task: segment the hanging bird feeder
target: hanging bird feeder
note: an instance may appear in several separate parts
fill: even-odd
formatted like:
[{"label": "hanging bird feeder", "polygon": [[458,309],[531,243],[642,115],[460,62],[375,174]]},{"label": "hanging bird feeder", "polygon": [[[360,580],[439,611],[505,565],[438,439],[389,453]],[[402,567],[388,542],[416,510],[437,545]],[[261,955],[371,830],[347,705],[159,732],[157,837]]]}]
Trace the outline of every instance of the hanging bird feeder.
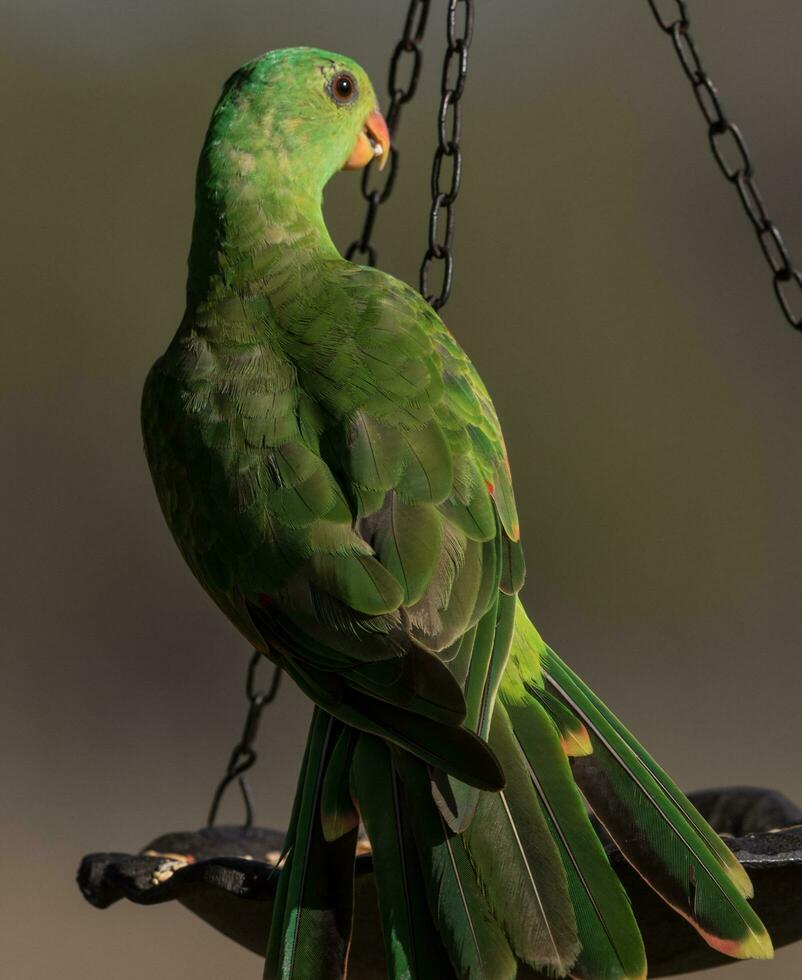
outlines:
[{"label": "hanging bird feeder", "polygon": [[[248,708],[242,736],[236,744],[212,800],[206,826],[202,830],[164,834],[137,853],[96,853],[83,858],[77,880],[86,900],[103,909],[124,898],[144,906],[177,901],[224,935],[261,956],[265,954],[284,832],[253,827],[253,809],[246,774],[256,761],[255,741],[263,710],[277,695],[281,671],[277,667],[267,690],[258,689],[255,676],[262,655],[255,653],[249,664],[246,687]],[[698,792],[688,797],[745,866],[755,886],[755,910],[765,922],[777,947],[802,939],[802,810],[771,790],[738,788]],[[802,277],[794,266],[779,230],[767,212],[755,180],[753,163],[741,131],[725,113],[718,91],[705,70],[692,34],[685,0],[647,0],[658,26],[669,36],[707,124],[711,150],[725,178],[734,185],[772,273],[774,289],[784,315],[793,328],[802,330]],[[420,291],[436,310],[448,301],[453,281],[454,210],[462,177],[462,105],[474,19],[474,0],[447,0],[447,41],[437,118],[437,141],[432,168],[428,239],[420,271]],[[652,977],[670,976],[734,962],[709,947],[683,919],[671,914],[597,825],[612,864],[630,896],[642,932]],[[370,846],[365,838],[358,847],[356,869],[356,924],[348,976],[356,980],[373,980],[383,974],[385,959],[373,877]],[[431,0],[410,0],[402,35],[390,58],[388,128],[395,138],[403,108],[416,94],[422,62],[422,46]],[[380,186],[373,184],[376,167],[365,168],[361,185],[367,208],[361,234],[346,250],[346,257],[375,266],[378,258],[372,237],[379,208],[390,195],[398,175],[400,156],[396,148]],[[219,807],[226,790],[236,782],[242,794],[246,817],[241,826],[215,826]],[[441,266],[439,289],[429,284],[437,264]],[[535,977],[526,966],[520,977]]]},{"label": "hanging bird feeder", "polygon": [[[85,857],[77,879],[86,900],[103,909],[124,898],[142,906],[177,901],[225,936],[264,957],[278,875],[274,874],[284,841],[282,832],[246,827],[207,828],[194,832],[165,834],[137,854],[101,853]],[[688,797],[743,863],[755,887],[754,906],[778,948],[802,939],[802,810],[774,791],[748,788],[695,792]],[[630,898],[644,939],[651,977],[673,976],[735,962],[710,948],[682,918],[666,912],[663,903],[608,841],[606,851]],[[369,846],[365,842],[356,860],[355,930],[349,962],[349,980],[375,980],[384,974],[384,955]],[[524,968],[519,980],[535,976]]]}]

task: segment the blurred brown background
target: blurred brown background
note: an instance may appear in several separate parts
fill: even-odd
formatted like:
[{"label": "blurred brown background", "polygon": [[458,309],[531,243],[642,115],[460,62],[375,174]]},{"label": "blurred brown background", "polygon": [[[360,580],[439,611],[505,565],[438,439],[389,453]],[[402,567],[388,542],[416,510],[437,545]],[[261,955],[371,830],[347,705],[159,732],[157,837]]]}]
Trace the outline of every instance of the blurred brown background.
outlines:
[{"label": "blurred brown background", "polygon": [[[456,287],[446,318],[489,382],[505,427],[527,539],[529,607],[544,634],[616,709],[686,788],[742,783],[778,787],[802,802],[799,640],[801,340],[780,317],[759,252],[733,192],[716,171],[691,93],[645,4],[580,0],[480,2],[465,105],[465,179],[458,207]],[[144,372],[168,341],[181,314],[196,155],[220,84],[239,63],[270,47],[309,43],[351,54],[369,68],[381,90],[405,3],[337,2],[19,0],[3,7],[1,28],[4,333],[2,364],[3,481],[2,806],[3,873],[0,972],[10,980],[259,977],[259,962],[176,908],[89,908],[72,882],[77,862],[89,850],[138,848],[161,831],[197,827],[241,723],[246,648],[192,580],[162,524],[141,451],[137,409]],[[787,0],[708,0],[691,6],[707,65],[752,146],[766,200],[802,258],[801,7]],[[402,121],[403,170],[378,230],[382,266],[414,281],[424,241],[444,3],[436,1],[421,91]],[[309,709],[289,684],[263,724],[261,766],[254,777],[260,822],[282,828],[288,817]],[[326,208],[337,240],[346,245],[363,220],[356,176],[346,175],[330,187]],[[727,967],[731,980],[802,976],[802,948],[781,952],[774,964]]]}]

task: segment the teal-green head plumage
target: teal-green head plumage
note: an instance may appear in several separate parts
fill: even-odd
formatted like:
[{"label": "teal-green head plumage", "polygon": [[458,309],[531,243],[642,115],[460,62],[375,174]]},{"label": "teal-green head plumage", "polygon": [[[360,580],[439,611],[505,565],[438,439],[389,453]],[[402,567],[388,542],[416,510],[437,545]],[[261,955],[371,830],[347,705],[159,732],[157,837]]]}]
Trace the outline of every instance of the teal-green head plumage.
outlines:
[{"label": "teal-green head plumage", "polygon": [[369,78],[352,60],[307,47],[271,52],[241,67],[227,82],[212,117],[200,159],[197,178],[196,213],[190,262],[190,297],[208,301],[209,293],[238,283],[243,285],[251,279],[249,267],[237,265],[264,242],[291,245],[294,254],[337,255],[321,217],[322,190],[331,177],[354,157],[352,165],[364,165],[378,150],[383,161],[389,151],[389,140]]},{"label": "teal-green head plumage", "polygon": [[772,944],[747,902],[751,885],[736,860],[629,732],[540,639],[518,600],[524,563],[507,454],[494,406],[473,365],[440,319],[414,289],[377,270],[351,264],[338,253],[321,215],[323,188],[335,172],[386,160],[390,141],[368,77],[349,59],[308,47],[272,52],[247,64],[229,79],[211,120],[199,164],[185,316],[145,384],[142,415],[147,458],[166,522],[196,578],[249,642],[285,669],[317,706],[303,763],[267,952],[267,978],[325,980],[345,976],[351,927],[353,857],[360,822],[372,842],[389,977],[512,980],[522,962],[548,975],[608,980],[646,976],[644,950],[630,904],[587,817],[583,795],[637,871],[715,947],[733,956],[768,957]]}]

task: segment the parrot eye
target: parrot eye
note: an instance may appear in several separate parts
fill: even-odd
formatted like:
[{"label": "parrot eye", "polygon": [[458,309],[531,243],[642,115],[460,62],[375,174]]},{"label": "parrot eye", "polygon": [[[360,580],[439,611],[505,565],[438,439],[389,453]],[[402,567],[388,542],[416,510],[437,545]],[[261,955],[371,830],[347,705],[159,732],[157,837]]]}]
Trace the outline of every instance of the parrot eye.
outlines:
[{"label": "parrot eye", "polygon": [[357,90],[356,79],[349,73],[343,72],[335,76],[330,86],[330,93],[335,102],[342,104],[346,104],[352,102],[356,96]]}]

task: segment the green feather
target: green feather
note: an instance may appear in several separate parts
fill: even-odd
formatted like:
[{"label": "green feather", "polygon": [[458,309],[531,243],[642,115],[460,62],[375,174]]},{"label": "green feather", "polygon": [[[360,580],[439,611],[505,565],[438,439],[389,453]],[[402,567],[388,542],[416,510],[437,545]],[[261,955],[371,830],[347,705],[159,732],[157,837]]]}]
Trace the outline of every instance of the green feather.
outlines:
[{"label": "green feather", "polygon": [[349,788],[351,763],[358,733],[350,727],[337,725],[336,739],[327,765],[322,787],[320,811],[324,839],[329,843],[336,840],[359,827],[359,814],[354,805]]},{"label": "green feather", "polygon": [[[507,660],[514,627],[516,601],[514,597],[498,595],[497,601],[479,622],[472,642],[470,659],[465,686],[466,719],[465,726],[487,741],[497,692]],[[479,802],[479,793],[476,787],[466,784],[450,775],[435,770],[432,779],[432,790],[434,798],[449,828],[456,832],[462,832],[469,826]]]},{"label": "green feather", "polygon": [[403,463],[403,441],[399,432],[379,422],[363,412],[357,412],[350,428],[350,442],[348,448],[349,469],[351,477],[356,484],[363,488],[375,490],[386,490],[394,486],[399,476]]},{"label": "green feather", "polygon": [[286,658],[281,662],[289,675],[309,697],[325,705],[327,711],[339,720],[360,730],[381,737],[410,752],[436,768],[452,774],[462,781],[484,789],[497,790],[504,786],[504,775],[493,752],[481,738],[463,728],[443,724],[425,716],[382,701],[347,686],[327,685],[327,678],[331,677],[341,684],[338,675],[299,665],[296,658]]},{"label": "green feather", "polygon": [[501,590],[509,595],[517,594],[523,587],[525,576],[525,565],[522,546],[519,541],[511,540],[506,534],[502,536],[502,571],[500,585]]},{"label": "green feather", "polygon": [[320,816],[320,801],[326,767],[330,757],[332,733],[336,723],[318,708],[313,718],[292,821],[288,835],[288,853],[280,872],[265,966],[265,980],[341,980],[344,976],[350,942],[353,899],[353,870],[357,832],[356,828],[333,843],[324,840]]},{"label": "green feather", "polygon": [[381,507],[384,502],[386,495],[386,491],[381,489],[377,490],[373,490],[355,485],[351,486],[351,491],[354,495],[357,513],[361,517],[369,516],[377,512]]},{"label": "green feather", "polygon": [[501,563],[501,544],[500,537],[495,538],[481,543],[481,556],[482,572],[479,586],[470,619],[471,623],[478,621],[497,600],[500,585]]},{"label": "green feather", "polygon": [[448,646],[468,629],[473,623],[477,602],[483,581],[484,561],[484,547],[481,543],[468,539],[463,544],[462,559],[447,595],[447,599],[440,613],[440,628],[437,640],[439,647]]},{"label": "green feather", "polygon": [[371,616],[376,616],[396,610],[403,600],[403,592],[397,580],[374,557],[362,555],[326,555],[316,554],[310,558],[310,575],[320,588],[353,609]]},{"label": "green feather", "polygon": [[516,597],[499,594],[497,606],[488,613],[482,623],[488,620],[493,629],[492,640],[486,647],[486,657],[477,656],[475,646],[466,683],[465,696],[467,711],[465,725],[483,738],[488,739],[496,696],[503,672],[506,666],[515,623]]},{"label": "green feather", "polygon": [[448,664],[451,673],[462,687],[466,680],[475,643],[478,626],[477,622],[450,646],[437,653],[439,657]]},{"label": "green feather", "polygon": [[538,702],[531,699],[523,704],[505,704],[516,740],[525,758],[531,779],[553,838],[557,844],[567,877],[569,892],[576,919],[581,952],[571,975],[591,980],[639,980],[646,975],[645,955],[640,935],[627,895],[608,861],[602,845],[589,820],[581,798],[576,788],[556,727]]},{"label": "green feather", "polygon": [[465,720],[465,702],[461,688],[446,665],[435,655],[413,643],[394,658],[349,669],[344,675],[352,686],[386,702],[394,704],[446,725],[457,726]]},{"label": "green feather", "polygon": [[299,444],[288,444],[275,450],[272,456],[275,489],[264,495],[264,506],[290,528],[306,526],[317,517],[327,515],[336,504],[337,490],[328,468],[320,458]]},{"label": "green feather", "polygon": [[543,667],[551,688],[578,716],[590,733],[593,754],[575,759],[573,773],[584,796],[625,856],[659,894],[698,929],[708,944],[736,958],[769,958],[772,954],[771,942],[763,924],[745,900],[738,884],[683,812],[595,704],[586,687],[548,648]]},{"label": "green feather", "polygon": [[[729,848],[667,774],[651,757],[635,738],[593,692],[579,681],[576,675],[572,675],[576,684],[581,685],[583,692],[613,732],[621,738],[664,792],[678,808],[709,847],[722,867],[745,898],[752,898],[754,892],[751,881],[743,867]],[[551,658],[556,661],[556,655],[550,653]]]},{"label": "green feather", "polygon": [[353,690],[346,693],[342,704],[330,710],[343,720],[367,732],[384,737],[433,766],[451,774],[460,780],[481,789],[498,790],[504,786],[504,775],[492,751],[484,741],[465,728],[445,726],[419,714],[370,698]]},{"label": "green feather", "polygon": [[411,606],[421,598],[438,564],[443,540],[443,520],[439,513],[429,504],[406,504],[395,494],[391,494],[386,509],[386,515],[375,536],[374,546],[378,559],[404,589],[404,603]]},{"label": "green feather", "polygon": [[513,980],[517,972],[517,964],[507,941],[487,905],[466,852],[463,837],[450,832],[430,796],[429,781],[425,768],[410,756],[398,753],[397,763],[402,782],[402,798],[409,815],[427,892],[430,911],[456,974],[462,980]]},{"label": "green feather", "polygon": [[406,443],[405,464],[396,488],[401,499],[408,503],[425,502],[438,504],[448,496],[452,485],[453,471],[450,451],[441,429],[435,422],[429,422],[422,430],[405,432],[404,437]]},{"label": "green feather", "polygon": [[[592,752],[592,747],[587,730],[583,724],[569,708],[543,688],[531,685],[527,689],[528,694],[536,698],[546,711],[560,734],[563,752],[568,756],[578,756],[587,755]],[[538,651],[534,651],[535,658]]]},{"label": "green feather", "polygon": [[507,780],[506,788],[499,794],[482,793],[475,817],[464,836],[467,851],[475,867],[492,912],[503,928],[517,956],[531,966],[547,970],[560,977],[566,976],[579,951],[579,943],[564,868],[532,786],[503,705],[498,703],[493,719],[491,745],[502,763]]},{"label": "green feather", "polygon": [[[469,643],[464,664],[454,664],[459,671],[466,694],[466,727],[476,732],[483,684],[492,654],[495,639],[498,602],[496,602],[472,630],[463,635],[463,641]],[[449,829],[459,834],[467,829],[475,814],[479,801],[479,791],[475,786],[469,785],[451,775],[436,769],[432,774],[432,791],[433,797]],[[458,661],[464,659],[458,654]],[[465,674],[461,677],[463,665]]]},{"label": "green feather", "polygon": [[303,483],[324,467],[320,456],[300,443],[288,443],[277,447],[266,458],[266,468],[271,470],[275,488],[286,487],[295,487]]},{"label": "green feather", "polygon": [[517,542],[521,536],[517,511],[513,493],[509,467],[505,458],[496,468],[491,479],[494,488],[492,495],[496,505],[502,525],[507,535],[512,541]]},{"label": "green feather", "polygon": [[473,488],[473,493],[467,502],[460,501],[454,494],[438,505],[440,510],[447,519],[454,523],[470,538],[480,541],[487,541],[496,537],[497,531],[496,517],[491,498],[483,484],[480,483]]},{"label": "green feather", "polygon": [[428,909],[426,891],[411,831],[409,815],[402,805],[398,779],[389,750],[382,741],[361,734],[354,754],[350,779],[351,791],[357,803],[371,846],[387,964],[387,975],[390,980],[456,980]]},{"label": "green feather", "polygon": [[317,519],[308,527],[308,544],[311,551],[325,554],[350,555],[372,555],[372,548],[353,529],[350,524],[336,523],[326,519]]},{"label": "green feather", "polygon": [[283,523],[293,528],[306,526],[318,517],[327,514],[334,504],[335,496],[331,478],[322,465],[307,478],[294,486],[283,487],[265,496],[265,507]]}]

